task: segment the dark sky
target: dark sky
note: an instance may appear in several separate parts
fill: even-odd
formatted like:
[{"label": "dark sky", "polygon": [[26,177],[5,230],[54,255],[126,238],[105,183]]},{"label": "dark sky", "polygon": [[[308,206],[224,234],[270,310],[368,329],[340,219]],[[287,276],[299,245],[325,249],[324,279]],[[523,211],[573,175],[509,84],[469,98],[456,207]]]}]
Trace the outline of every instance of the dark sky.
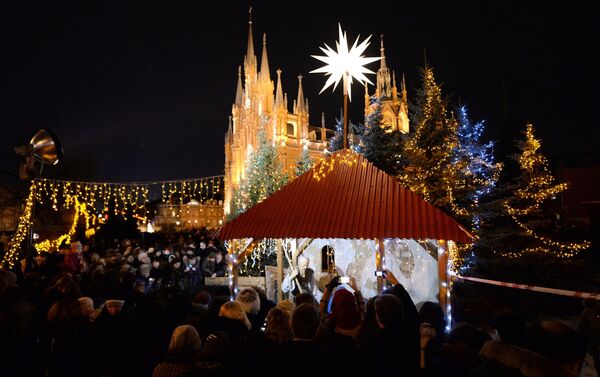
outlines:
[{"label": "dark sky", "polygon": [[[12,148],[25,142],[41,127],[51,127],[63,142],[65,157],[62,166],[46,172],[70,178],[119,181],[172,179],[222,174],[224,161],[223,140],[234,95],[238,64],[242,64],[247,38],[247,3],[220,1],[145,1],[14,2],[2,10],[2,86],[0,108],[0,170],[17,173],[18,159]],[[347,29],[350,38],[372,34],[374,42],[367,51],[369,55],[378,55],[379,34],[384,34],[388,63],[398,74],[405,72],[410,97],[419,84],[417,68],[423,65],[424,52],[453,103],[467,103],[474,118],[487,120],[488,128],[485,137],[504,142],[518,136],[527,121],[533,122],[544,141],[544,151],[556,160],[567,154],[600,152],[598,124],[599,14],[595,1],[573,1],[545,4],[522,2],[443,4],[417,1],[351,2],[262,1],[253,3],[255,42],[266,32],[273,79],[278,66],[283,70],[283,84],[291,103],[297,92],[297,74],[304,74],[304,94],[310,99],[312,124],[318,124],[323,110],[330,128],[341,104],[341,91],[318,94],[325,77],[307,73],[321,64],[311,57],[324,42],[331,44],[337,37],[337,22]],[[361,88],[354,87],[353,121],[360,121],[363,104]]]}]

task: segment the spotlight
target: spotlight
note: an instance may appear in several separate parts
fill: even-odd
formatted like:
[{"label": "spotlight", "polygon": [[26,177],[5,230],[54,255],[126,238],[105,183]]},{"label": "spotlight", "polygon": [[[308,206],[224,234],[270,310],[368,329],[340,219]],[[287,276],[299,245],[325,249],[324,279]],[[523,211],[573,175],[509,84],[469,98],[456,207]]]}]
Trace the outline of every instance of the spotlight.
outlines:
[{"label": "spotlight", "polygon": [[[28,144],[21,146],[15,148],[15,152],[20,155],[25,157],[25,162],[20,163],[19,174],[21,180],[33,179],[36,175],[41,174],[44,165],[56,165],[63,157],[63,150],[60,141],[53,132],[49,129],[44,128],[37,132],[32,138]],[[40,168],[38,174],[36,167],[36,161],[40,163]]]}]

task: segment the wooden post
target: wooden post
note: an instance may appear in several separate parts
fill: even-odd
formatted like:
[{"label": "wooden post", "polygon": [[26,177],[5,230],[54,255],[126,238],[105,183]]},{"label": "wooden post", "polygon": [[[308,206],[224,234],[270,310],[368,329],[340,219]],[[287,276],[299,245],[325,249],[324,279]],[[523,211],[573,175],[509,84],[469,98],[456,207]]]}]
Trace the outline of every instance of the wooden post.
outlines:
[{"label": "wooden post", "polygon": [[283,301],[283,293],[282,289],[283,277],[283,244],[282,239],[276,239],[276,246],[277,268],[277,285],[278,283],[277,292],[277,302]]},{"label": "wooden post", "polygon": [[253,251],[260,241],[261,240],[256,240],[250,239],[251,240],[241,248],[235,247],[240,245],[236,242],[242,242],[234,240],[232,242],[233,246],[231,255],[228,261],[229,282],[230,296],[230,300],[232,301],[236,298],[238,290],[238,285],[239,265],[243,263],[245,259],[247,254]]},{"label": "wooden post", "polygon": [[[376,271],[382,271],[385,267],[385,248],[384,241],[380,239],[376,239]],[[378,276],[377,279],[377,290],[378,294],[383,294],[383,289],[385,285],[385,278]]]},{"label": "wooden post", "polygon": [[238,269],[237,258],[238,254],[235,245],[235,240],[232,240],[232,246],[231,255],[229,255],[228,262],[227,266],[228,266],[229,285],[230,297],[230,301],[236,300],[235,299],[237,291],[238,281]]},{"label": "wooden post", "polygon": [[446,248],[450,245],[443,240],[438,240],[438,267],[439,289],[439,303],[444,312],[445,316],[447,320],[447,327],[449,328],[451,324],[450,322],[451,318],[450,313],[451,308],[450,304],[449,295],[448,257],[448,253]]}]

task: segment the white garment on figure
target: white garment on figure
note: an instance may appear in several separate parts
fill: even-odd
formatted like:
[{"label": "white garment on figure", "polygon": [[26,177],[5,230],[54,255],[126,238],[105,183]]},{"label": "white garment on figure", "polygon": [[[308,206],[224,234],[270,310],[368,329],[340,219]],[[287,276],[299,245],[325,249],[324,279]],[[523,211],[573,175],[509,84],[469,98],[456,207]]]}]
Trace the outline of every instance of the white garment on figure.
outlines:
[{"label": "white garment on figure", "polygon": [[[281,288],[282,288],[282,292],[287,293],[292,293],[296,288],[296,283],[295,279],[290,279],[290,273],[287,273],[283,280]],[[307,293],[311,293],[317,301],[318,302],[319,302],[322,296],[322,292],[319,290],[315,281],[313,285],[313,291]]]}]

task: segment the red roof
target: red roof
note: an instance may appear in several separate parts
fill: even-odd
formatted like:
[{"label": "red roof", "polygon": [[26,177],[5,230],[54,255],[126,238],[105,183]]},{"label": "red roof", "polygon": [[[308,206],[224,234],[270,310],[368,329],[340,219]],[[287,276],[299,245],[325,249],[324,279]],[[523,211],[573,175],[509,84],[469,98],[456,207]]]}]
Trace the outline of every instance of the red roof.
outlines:
[{"label": "red roof", "polygon": [[220,239],[265,238],[315,238],[380,239],[386,238],[451,240],[464,243],[472,243],[472,236],[452,218],[414,194],[390,176],[375,167],[364,157],[351,151],[340,151],[321,161],[310,170],[224,226],[220,234]]}]

